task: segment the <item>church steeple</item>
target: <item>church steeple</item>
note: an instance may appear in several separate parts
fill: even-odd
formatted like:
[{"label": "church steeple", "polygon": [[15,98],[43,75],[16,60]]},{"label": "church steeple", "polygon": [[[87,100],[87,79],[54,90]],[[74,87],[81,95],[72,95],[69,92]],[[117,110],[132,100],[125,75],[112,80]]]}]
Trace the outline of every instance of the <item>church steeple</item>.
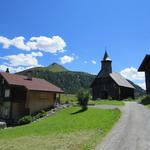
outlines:
[{"label": "church steeple", "polygon": [[104,53],[103,61],[107,61],[107,60],[111,61],[111,59],[110,59],[108,54],[106,50],[105,51],[105,55]]},{"label": "church steeple", "polygon": [[109,57],[109,56],[106,50],[105,49],[105,53],[102,61],[101,62],[101,66],[102,64],[101,68],[101,72],[106,75],[107,74],[112,73],[112,64],[111,66],[112,61]]}]

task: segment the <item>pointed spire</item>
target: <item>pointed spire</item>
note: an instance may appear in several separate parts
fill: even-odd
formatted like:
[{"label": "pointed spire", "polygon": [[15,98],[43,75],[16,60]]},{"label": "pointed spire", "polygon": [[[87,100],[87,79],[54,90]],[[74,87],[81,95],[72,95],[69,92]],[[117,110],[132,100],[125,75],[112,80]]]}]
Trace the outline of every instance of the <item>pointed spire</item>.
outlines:
[{"label": "pointed spire", "polygon": [[6,73],[9,73],[9,68],[7,68],[6,71]]},{"label": "pointed spire", "polygon": [[111,59],[110,59],[108,54],[106,49],[105,51],[105,55],[104,53],[103,61],[111,61]]}]

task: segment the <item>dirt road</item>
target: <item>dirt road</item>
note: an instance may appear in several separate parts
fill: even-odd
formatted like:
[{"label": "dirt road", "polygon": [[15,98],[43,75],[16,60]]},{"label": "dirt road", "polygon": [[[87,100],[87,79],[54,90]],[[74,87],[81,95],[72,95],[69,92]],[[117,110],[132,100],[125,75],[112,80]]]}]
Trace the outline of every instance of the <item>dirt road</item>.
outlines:
[{"label": "dirt road", "polygon": [[95,150],[150,150],[150,110],[149,110],[144,106],[140,104],[138,104],[134,102],[127,102],[125,106],[121,109],[122,111],[122,116],[120,120],[105,139],[104,139],[102,143],[97,146]]}]

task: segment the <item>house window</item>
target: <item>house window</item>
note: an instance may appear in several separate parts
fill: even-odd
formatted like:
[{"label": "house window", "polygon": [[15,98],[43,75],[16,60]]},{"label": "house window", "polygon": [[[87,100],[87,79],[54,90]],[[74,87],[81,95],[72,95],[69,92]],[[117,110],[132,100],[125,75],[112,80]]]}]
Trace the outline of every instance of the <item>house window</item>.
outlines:
[{"label": "house window", "polygon": [[4,94],[5,98],[11,97],[10,96],[10,89],[5,89],[5,96]]}]

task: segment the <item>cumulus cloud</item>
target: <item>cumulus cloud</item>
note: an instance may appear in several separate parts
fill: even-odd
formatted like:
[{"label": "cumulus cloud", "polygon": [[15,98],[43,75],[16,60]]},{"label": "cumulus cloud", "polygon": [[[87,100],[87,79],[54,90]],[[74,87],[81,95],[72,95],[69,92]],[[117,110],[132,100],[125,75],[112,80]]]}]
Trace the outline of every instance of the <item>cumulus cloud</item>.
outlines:
[{"label": "cumulus cloud", "polygon": [[96,61],[94,60],[90,61],[93,63],[91,64],[96,64]]},{"label": "cumulus cloud", "polygon": [[8,61],[10,66],[36,66],[40,65],[38,63],[38,61],[36,57],[39,57],[44,55],[40,52],[35,53],[35,52],[30,53],[32,54],[21,54],[23,53],[16,55],[11,55],[3,57],[0,58],[1,59],[6,60]]},{"label": "cumulus cloud", "polygon": [[40,57],[44,55],[40,52],[33,52],[29,54],[23,54],[23,53],[16,55],[12,55],[1,57],[0,58],[1,59],[5,60],[6,62],[3,63],[5,64],[0,65],[0,70],[5,71],[7,67],[8,68],[10,68],[8,69],[12,72],[16,72],[26,69],[34,67],[41,66],[43,66],[38,63],[37,57]]},{"label": "cumulus cloud", "polygon": [[7,68],[9,68],[9,71],[12,73],[20,72],[21,71],[32,68],[34,66],[26,67],[20,66],[16,67],[12,67],[8,65],[0,65],[0,71],[6,71]]},{"label": "cumulus cloud", "polygon": [[126,68],[120,72],[122,76],[126,77],[125,78],[130,80],[134,82],[144,89],[146,89],[145,84],[145,74],[142,72],[138,72],[136,68],[132,67],[128,67],[130,68]]},{"label": "cumulus cloud", "polygon": [[30,41],[25,42],[25,38],[22,36],[16,37],[12,39],[9,39],[3,36],[0,36],[0,44],[4,45],[3,46],[3,48],[10,48],[8,47],[13,46],[19,49],[28,51],[33,50],[38,50],[51,53],[64,52],[64,48],[66,47],[66,44],[64,40],[59,36],[53,36],[52,38],[44,36],[34,37],[32,37],[28,40]]},{"label": "cumulus cloud", "polygon": [[143,72],[138,72],[136,68],[132,67],[128,68],[126,68],[120,72],[122,76],[123,76],[128,79],[133,81],[140,80],[145,80],[145,76]]},{"label": "cumulus cloud", "polygon": [[3,48],[9,48],[10,44],[11,46],[11,42],[8,38],[1,36],[0,36],[0,43],[3,44]]},{"label": "cumulus cloud", "polygon": [[66,55],[62,57],[60,57],[60,60],[62,64],[71,63],[74,59],[74,57]]}]

